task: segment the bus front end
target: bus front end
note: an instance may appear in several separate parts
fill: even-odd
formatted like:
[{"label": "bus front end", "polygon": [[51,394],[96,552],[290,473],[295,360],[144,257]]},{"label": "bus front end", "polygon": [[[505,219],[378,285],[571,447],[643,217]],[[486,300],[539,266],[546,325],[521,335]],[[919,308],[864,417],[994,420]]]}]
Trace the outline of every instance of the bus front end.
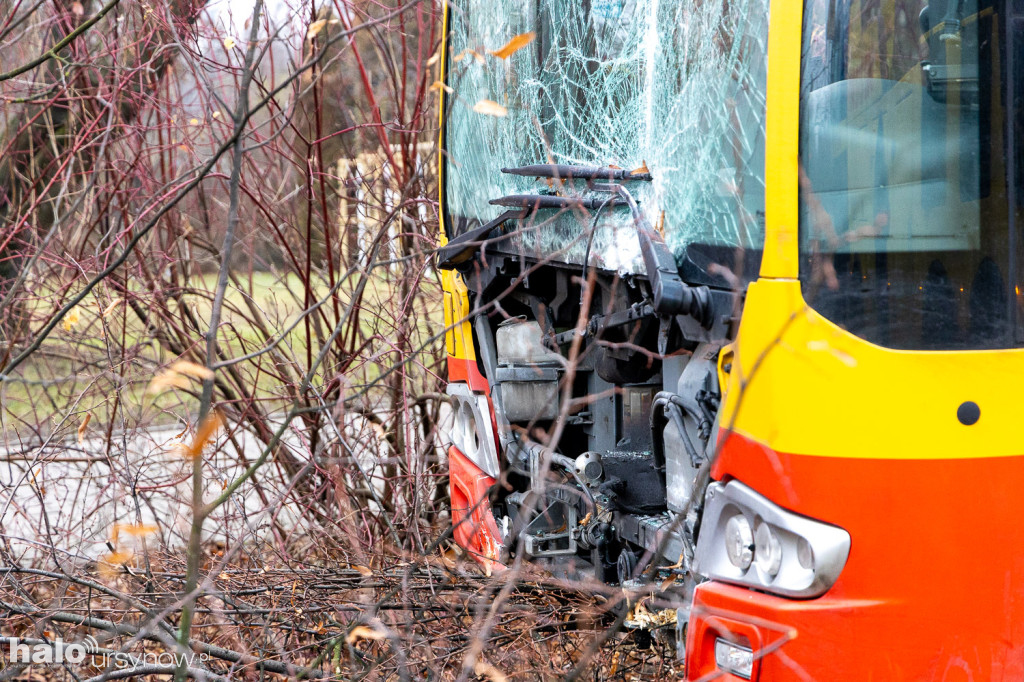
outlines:
[{"label": "bus front end", "polygon": [[676,610],[689,680],[1018,680],[1024,678],[1024,535],[1019,519],[1024,482],[1024,447],[1013,393],[1024,378],[1023,185],[1017,160],[1024,159],[1024,9],[1006,0],[746,0],[450,0],[446,14],[441,175],[445,242],[437,257],[445,277],[450,386],[455,417],[450,455],[454,539],[493,571],[523,558],[635,591],[675,575],[681,590],[657,597]]}]

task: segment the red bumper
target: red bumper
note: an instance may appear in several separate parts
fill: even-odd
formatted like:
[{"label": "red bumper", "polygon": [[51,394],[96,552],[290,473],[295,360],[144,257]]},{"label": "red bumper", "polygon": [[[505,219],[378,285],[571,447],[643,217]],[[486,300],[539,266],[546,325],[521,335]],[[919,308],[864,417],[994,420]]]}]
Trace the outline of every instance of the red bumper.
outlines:
[{"label": "red bumper", "polygon": [[488,497],[489,489],[496,481],[453,446],[448,451],[451,510],[454,538],[457,544],[464,549],[476,560],[491,571],[505,568],[499,561],[501,548],[500,535]]},{"label": "red bumper", "polygon": [[715,479],[738,478],[781,506],[846,529],[852,537],[850,559],[833,588],[816,600],[790,600],[716,582],[705,583],[696,590],[687,639],[687,679],[740,679],[720,674],[714,661],[714,642],[718,636],[752,648],[757,659],[752,680],[933,680],[942,682],[1024,680],[1024,457],[935,460],[846,459],[785,455],[732,435],[713,471]]}]

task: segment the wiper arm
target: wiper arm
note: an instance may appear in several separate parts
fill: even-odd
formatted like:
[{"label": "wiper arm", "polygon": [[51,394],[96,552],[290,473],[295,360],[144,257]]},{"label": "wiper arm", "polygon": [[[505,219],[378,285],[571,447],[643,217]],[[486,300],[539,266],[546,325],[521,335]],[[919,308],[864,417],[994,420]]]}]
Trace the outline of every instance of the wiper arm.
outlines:
[{"label": "wiper arm", "polygon": [[627,201],[620,198],[590,198],[526,194],[522,195],[511,195],[492,200],[489,204],[511,208],[496,218],[451,240],[437,251],[437,267],[441,269],[453,269],[475,257],[481,246],[491,238],[490,233],[509,220],[520,220],[542,209],[576,209],[597,210],[604,206],[616,206],[627,205]]},{"label": "wiper arm", "polygon": [[666,315],[685,314],[694,318],[706,329],[710,329],[714,321],[714,312],[711,304],[710,293],[707,286],[690,286],[681,279],[675,259],[661,235],[651,227],[641,212],[632,196],[623,185],[614,186],[614,191],[628,204],[632,213],[649,282],[651,287],[655,312]]},{"label": "wiper arm", "polygon": [[597,166],[589,166],[554,164],[535,164],[513,168],[503,168],[502,173],[528,177],[617,181],[629,181],[633,180],[650,182],[652,178],[651,174],[644,169],[637,171]]},{"label": "wiper arm", "polygon": [[567,197],[555,195],[545,195],[526,194],[522,195],[511,195],[492,200],[488,203],[495,205],[509,207],[520,207],[531,212],[541,209],[579,209],[596,210],[604,206],[609,207],[627,205],[625,200],[618,198],[588,197]]}]

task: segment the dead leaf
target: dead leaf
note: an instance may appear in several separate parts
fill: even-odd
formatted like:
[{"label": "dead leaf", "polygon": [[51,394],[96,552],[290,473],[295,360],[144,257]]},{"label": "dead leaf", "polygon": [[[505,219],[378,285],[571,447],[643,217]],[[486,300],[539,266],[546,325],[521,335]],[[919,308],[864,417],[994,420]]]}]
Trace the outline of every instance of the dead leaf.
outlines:
[{"label": "dead leaf", "polygon": [[502,59],[506,59],[519,50],[532,43],[536,36],[535,32],[529,32],[516,35],[503,46],[497,50],[489,52],[492,55]]},{"label": "dead leaf", "polygon": [[386,635],[374,628],[361,625],[353,628],[346,638],[347,643],[352,644],[361,639],[372,640],[376,641],[386,639]]},{"label": "dead leaf", "polygon": [[192,443],[187,450],[187,456],[192,459],[200,457],[205,446],[209,442],[213,439],[214,435],[223,423],[223,419],[218,411],[214,410],[209,414],[199,426]]},{"label": "dead leaf", "polygon": [[641,600],[634,608],[632,614],[627,618],[627,623],[635,627],[646,629],[651,629],[664,626],[675,623],[677,619],[677,609],[663,609],[652,611],[646,606],[645,600]]},{"label": "dead leaf", "polygon": [[631,175],[644,174],[649,174],[650,172],[645,160],[644,159],[641,166],[629,172]]},{"label": "dead leaf", "polygon": [[477,102],[473,107],[473,111],[480,114],[498,117],[506,117],[508,112],[505,107],[493,101],[484,99]]},{"label": "dead leaf", "polygon": [[428,66],[432,66],[438,62],[440,58],[440,51],[437,51],[427,60],[426,65]]},{"label": "dead leaf", "polygon": [[430,90],[443,90],[447,93],[452,93],[453,89],[442,82],[442,81],[438,80],[431,85]]},{"label": "dead leaf", "polygon": [[122,298],[116,298],[105,308],[101,314],[101,317],[105,318],[116,309],[117,306],[122,302]]},{"label": "dead leaf", "polygon": [[77,439],[80,446],[84,445],[84,441],[87,430],[88,425],[91,419],[91,413],[86,413],[86,414],[80,425],[77,430]]},{"label": "dead leaf", "polygon": [[663,210],[660,215],[658,222],[655,227],[656,232],[665,240],[665,231],[664,227],[665,223],[665,211]]},{"label": "dead leaf", "polygon": [[119,524],[122,531],[131,536],[136,537],[143,537],[157,533],[159,529],[156,525],[148,524]]},{"label": "dead leaf", "polygon": [[359,572],[362,576],[369,577],[375,573],[371,569],[365,566],[352,564],[351,563],[350,568]]},{"label": "dead leaf", "polygon": [[490,679],[493,682],[507,682],[507,677],[502,672],[492,665],[482,660],[478,660],[473,668],[476,675]]},{"label": "dead leaf", "polygon": [[72,3],[72,13],[76,16],[84,16],[84,8],[81,2],[76,1]]},{"label": "dead leaf", "polygon": [[230,50],[235,47],[236,41],[231,36],[224,38],[223,43],[225,49]]},{"label": "dead leaf", "polygon": [[165,371],[154,377],[145,391],[149,394],[156,394],[172,388],[177,388],[181,389],[188,388],[190,385],[188,378],[176,372],[169,371]]},{"label": "dead leaf", "polygon": [[65,316],[62,323],[65,331],[70,332],[80,320],[80,315],[77,308],[72,308]]},{"label": "dead leaf", "polygon": [[133,553],[128,551],[116,551],[100,557],[98,568],[101,575],[108,578],[112,578],[117,576],[122,573],[124,568],[133,558]]},{"label": "dead leaf", "polygon": [[474,50],[468,48],[453,57],[453,61],[458,62],[462,61],[466,56],[471,56],[479,63],[484,63],[485,60],[483,56]]},{"label": "dead leaf", "polygon": [[306,37],[307,40],[312,40],[320,33],[327,24],[327,20],[321,19],[311,23],[307,32]]},{"label": "dead leaf", "polygon": [[186,360],[178,360],[169,367],[169,371],[176,372],[183,375],[202,380],[212,380],[214,377],[214,372],[208,368]]}]

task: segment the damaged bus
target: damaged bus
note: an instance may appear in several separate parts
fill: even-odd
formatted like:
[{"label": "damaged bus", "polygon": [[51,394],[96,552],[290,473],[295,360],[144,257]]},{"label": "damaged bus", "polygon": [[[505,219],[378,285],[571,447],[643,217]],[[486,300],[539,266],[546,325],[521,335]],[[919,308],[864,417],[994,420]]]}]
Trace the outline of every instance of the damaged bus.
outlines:
[{"label": "damaged bus", "polygon": [[678,616],[688,680],[1024,679],[1024,529],[1018,537],[1024,446],[1012,396],[1024,375],[1022,190],[1017,188],[1024,131],[1024,5],[1004,0],[523,0],[447,0],[442,68],[441,249],[449,381],[454,416],[448,460],[454,540],[493,570],[522,559],[624,585],[669,569],[681,575]]}]

